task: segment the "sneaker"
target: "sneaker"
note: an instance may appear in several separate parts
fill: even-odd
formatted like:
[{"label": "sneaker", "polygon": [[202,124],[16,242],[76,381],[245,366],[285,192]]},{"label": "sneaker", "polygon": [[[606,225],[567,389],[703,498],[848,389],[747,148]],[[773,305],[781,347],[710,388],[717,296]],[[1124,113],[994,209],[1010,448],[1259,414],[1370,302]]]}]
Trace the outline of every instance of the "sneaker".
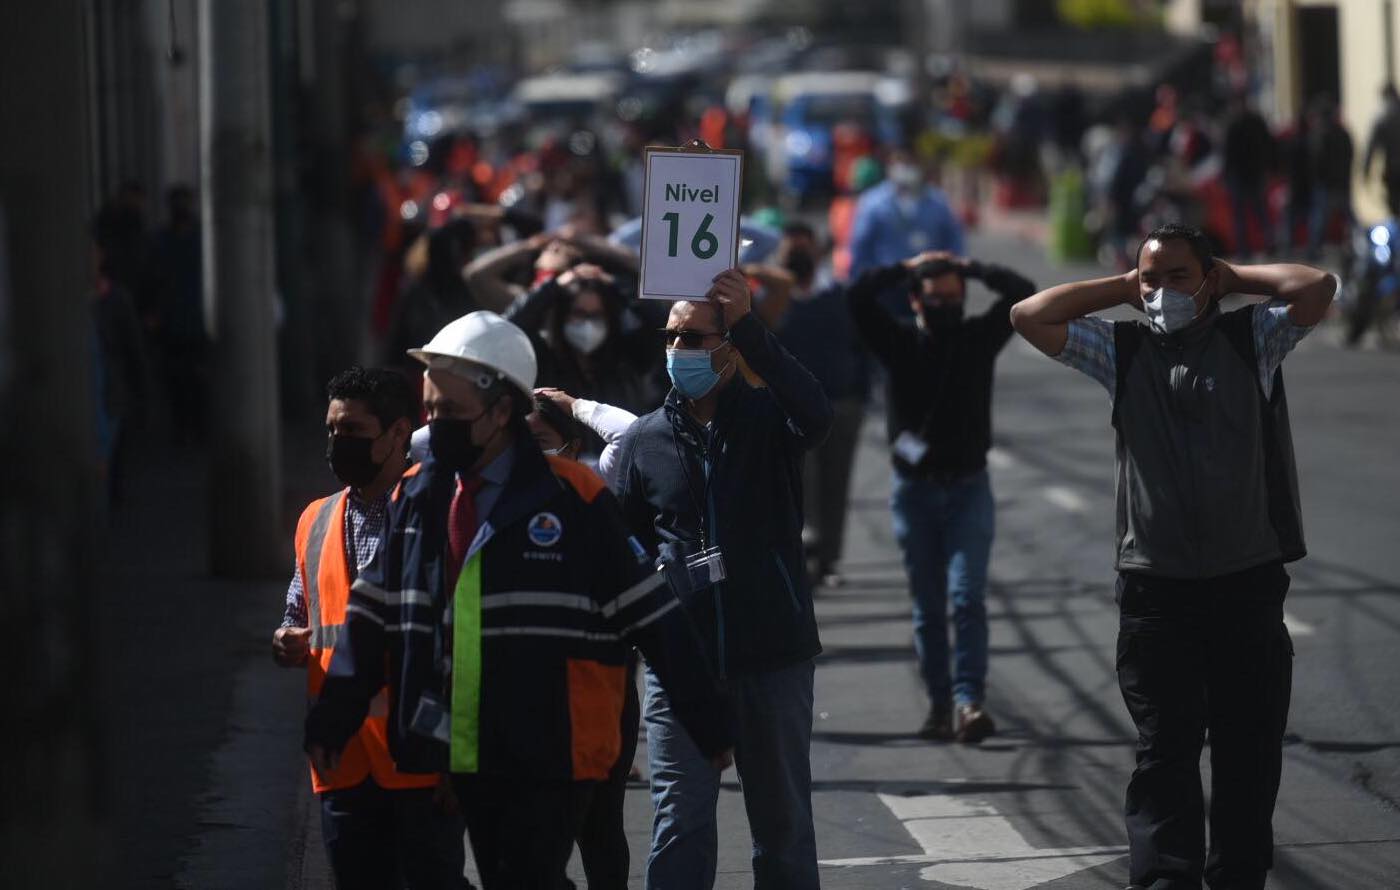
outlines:
[{"label": "sneaker", "polygon": [[930,710],[925,720],[916,733],[919,738],[929,741],[950,741],[954,737],[951,708],[947,705],[933,705]]},{"label": "sneaker", "polygon": [[996,733],[995,724],[980,703],[975,702],[958,707],[958,726],[955,739],[962,744],[977,744]]}]

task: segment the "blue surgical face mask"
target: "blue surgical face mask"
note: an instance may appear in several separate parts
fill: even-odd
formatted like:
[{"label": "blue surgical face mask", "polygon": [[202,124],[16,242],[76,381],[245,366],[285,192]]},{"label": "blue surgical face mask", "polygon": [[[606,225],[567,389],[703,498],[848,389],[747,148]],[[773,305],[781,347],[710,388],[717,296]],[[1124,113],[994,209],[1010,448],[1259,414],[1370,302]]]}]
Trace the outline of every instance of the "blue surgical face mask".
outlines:
[{"label": "blue surgical face mask", "polygon": [[667,373],[676,388],[684,397],[693,400],[700,399],[710,392],[718,384],[721,374],[713,369],[711,360],[712,352],[704,349],[685,349],[667,348]]},{"label": "blue surgical face mask", "polygon": [[1165,287],[1155,289],[1143,301],[1145,311],[1152,329],[1163,334],[1171,334],[1186,328],[1196,320],[1198,313],[1195,297],[1205,285],[1204,280],[1194,293],[1190,294]]}]

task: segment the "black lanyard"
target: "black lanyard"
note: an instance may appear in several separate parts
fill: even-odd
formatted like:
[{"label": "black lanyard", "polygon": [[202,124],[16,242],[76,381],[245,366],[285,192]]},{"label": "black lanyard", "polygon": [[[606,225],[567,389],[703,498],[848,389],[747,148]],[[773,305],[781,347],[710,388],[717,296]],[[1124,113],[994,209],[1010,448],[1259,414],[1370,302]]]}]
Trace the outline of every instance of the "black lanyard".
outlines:
[{"label": "black lanyard", "polygon": [[710,541],[708,511],[707,506],[710,502],[714,463],[711,459],[713,448],[712,436],[702,430],[701,434],[707,441],[698,441],[704,470],[700,499],[696,497],[694,482],[689,471],[688,457],[681,447],[680,439],[682,433],[689,437],[694,437],[690,430],[678,430],[677,426],[685,420],[673,420],[672,425],[673,444],[686,482],[687,491],[697,515],[700,532],[702,550],[708,548]]}]

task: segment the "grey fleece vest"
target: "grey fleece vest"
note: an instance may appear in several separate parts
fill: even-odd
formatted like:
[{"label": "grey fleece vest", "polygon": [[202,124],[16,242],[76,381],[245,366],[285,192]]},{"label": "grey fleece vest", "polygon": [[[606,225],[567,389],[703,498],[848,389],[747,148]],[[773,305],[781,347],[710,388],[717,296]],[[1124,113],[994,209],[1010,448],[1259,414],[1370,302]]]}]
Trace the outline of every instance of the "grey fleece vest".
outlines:
[{"label": "grey fleece vest", "polygon": [[1138,323],[1114,325],[1117,375],[1112,421],[1116,431],[1118,570],[1179,579],[1213,578],[1271,562],[1298,560],[1305,555],[1296,472],[1281,369],[1276,372],[1268,399],[1259,378],[1250,309],[1222,314],[1216,310],[1185,331],[1163,336]]}]

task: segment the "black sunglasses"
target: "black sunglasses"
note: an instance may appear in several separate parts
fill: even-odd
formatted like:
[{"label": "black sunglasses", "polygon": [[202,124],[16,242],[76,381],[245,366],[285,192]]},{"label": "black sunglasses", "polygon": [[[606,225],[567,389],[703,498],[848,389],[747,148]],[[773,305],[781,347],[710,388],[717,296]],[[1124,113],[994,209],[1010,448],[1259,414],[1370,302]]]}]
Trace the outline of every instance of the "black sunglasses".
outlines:
[{"label": "black sunglasses", "polygon": [[702,349],[706,337],[714,337],[723,339],[725,335],[719,332],[701,331],[689,329],[677,329],[663,328],[658,331],[664,339],[665,344],[669,346],[679,340],[681,347],[688,349]]}]

